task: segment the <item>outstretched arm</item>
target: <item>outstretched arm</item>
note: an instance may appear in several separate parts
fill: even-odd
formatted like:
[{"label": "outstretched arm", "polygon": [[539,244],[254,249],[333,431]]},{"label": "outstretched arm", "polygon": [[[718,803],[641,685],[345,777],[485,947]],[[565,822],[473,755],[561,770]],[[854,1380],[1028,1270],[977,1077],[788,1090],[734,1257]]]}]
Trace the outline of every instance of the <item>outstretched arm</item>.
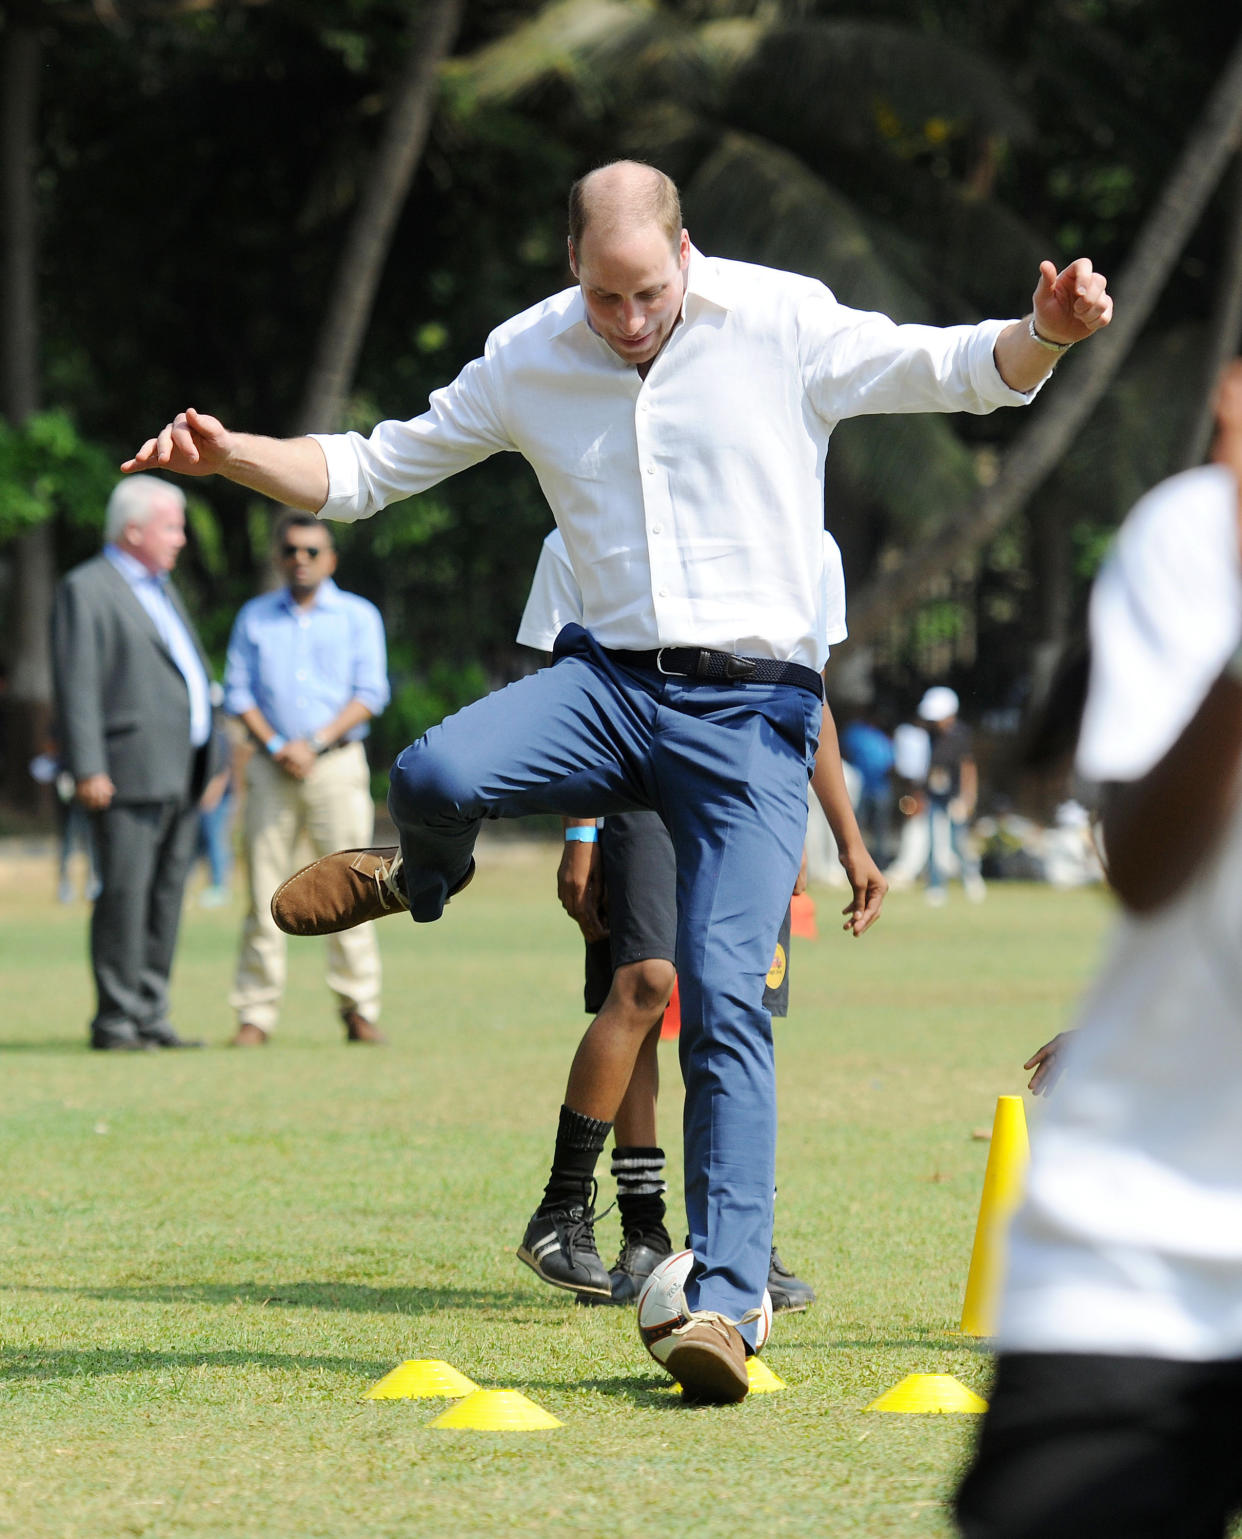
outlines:
[{"label": "outstretched arm", "polygon": [[1044,346],[1030,334],[1031,322],[1040,339],[1058,346],[1079,342],[1110,323],[1114,306],[1103,275],[1095,272],[1089,259],[1079,258],[1059,273],[1051,261],[1042,261],[1031,316],[1006,328],[995,341],[994,354],[999,374],[1012,389],[1023,392],[1031,391],[1049,375],[1061,353]]},{"label": "outstretched arm", "polygon": [[322,448],[311,438],[278,439],[229,431],[217,418],[188,407],[119,467],[126,473],[166,470],[189,476],[220,475],[284,505],[316,513],[326,502],[329,490],[327,466]]},{"label": "outstretched arm", "polygon": [[852,901],[841,911],[847,918],[843,928],[859,937],[878,919],[888,884],[864,844],[845,783],[835,722],[826,700],[822,715],[820,740],[811,784],[837,843],[840,861],[852,888]]}]

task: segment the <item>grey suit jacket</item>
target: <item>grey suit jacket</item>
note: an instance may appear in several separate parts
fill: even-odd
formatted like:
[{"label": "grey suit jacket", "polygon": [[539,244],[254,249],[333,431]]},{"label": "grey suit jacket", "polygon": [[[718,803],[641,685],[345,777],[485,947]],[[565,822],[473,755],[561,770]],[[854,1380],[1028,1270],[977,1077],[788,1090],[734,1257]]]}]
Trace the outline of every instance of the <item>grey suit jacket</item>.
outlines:
[{"label": "grey suit jacket", "polygon": [[[57,586],[52,621],[53,660],[62,760],[76,780],[104,772],[113,780],[117,801],[177,800],[197,794],[209,769],[205,754],[191,748],[189,694],[185,681],[153,622],[121,573],[101,554],[72,569]],[[168,592],[210,674],[197,633],[175,589],[169,584]]]}]

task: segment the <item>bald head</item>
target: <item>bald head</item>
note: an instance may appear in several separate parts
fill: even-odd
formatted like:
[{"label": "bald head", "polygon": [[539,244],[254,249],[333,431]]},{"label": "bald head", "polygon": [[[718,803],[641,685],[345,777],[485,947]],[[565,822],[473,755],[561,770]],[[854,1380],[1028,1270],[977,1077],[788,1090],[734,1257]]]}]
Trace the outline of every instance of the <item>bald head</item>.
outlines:
[{"label": "bald head", "polygon": [[569,236],[572,249],[580,251],[588,229],[592,236],[610,239],[653,225],[662,230],[671,249],[677,247],[681,233],[682,219],[678,190],[673,181],[654,167],[634,161],[622,160],[597,168],[576,182],[571,189],[569,201]]}]

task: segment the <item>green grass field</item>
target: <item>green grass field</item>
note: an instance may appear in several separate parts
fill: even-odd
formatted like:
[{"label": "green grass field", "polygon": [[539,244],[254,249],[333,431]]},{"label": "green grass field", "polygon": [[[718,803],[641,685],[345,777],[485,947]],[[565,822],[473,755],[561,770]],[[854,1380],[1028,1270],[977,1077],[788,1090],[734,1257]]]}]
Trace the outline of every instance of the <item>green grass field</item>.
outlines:
[{"label": "green grass field", "polygon": [[[988,1146],[971,1132],[990,1125],[997,1095],[1023,1088],[1022,1060],[1059,1028],[1096,955],[1109,904],[1100,893],[994,886],[986,905],[928,910],[917,893],[894,896],[878,929],[858,943],[835,931],[836,891],[816,890],[820,938],[793,944],[791,1016],[777,1027],[783,1101],[777,1236],[784,1256],[820,1290],[814,1310],[778,1320],[765,1359],[789,1388],[728,1409],[684,1409],[639,1344],[630,1312],[583,1309],[539,1284],[512,1255],[543,1182],[570,1054],[582,1027],[579,944],[554,900],[555,847],[485,846],[479,879],[436,930],[382,923],[389,1049],[346,1047],[329,1002],[316,942],[293,942],[287,1011],[278,1038],[262,1050],[109,1056],[83,1050],[91,999],[85,962],[86,908],[55,905],[50,868],[0,863],[1,1101],[0,1533],[24,1539],[151,1536],[627,1535],[670,1521],[687,1535],[948,1535],[947,1500],[977,1424],[972,1416],[867,1416],[862,1408],[909,1373],[949,1373],[986,1394],[989,1356],[956,1334]],[[520,1389],[564,1423],[549,1433],[461,1433],[430,1428],[445,1401],[362,1401],[369,1385],[406,1358],[444,1358],[484,1387]],[[189,907],[175,979],[176,1025],[221,1045],[234,1027],[225,1003],[240,912]],[[665,1133],[678,1216],[680,1098],[675,1053],[666,1047]],[[618,1236],[610,1216],[599,1234],[609,1261]]]}]

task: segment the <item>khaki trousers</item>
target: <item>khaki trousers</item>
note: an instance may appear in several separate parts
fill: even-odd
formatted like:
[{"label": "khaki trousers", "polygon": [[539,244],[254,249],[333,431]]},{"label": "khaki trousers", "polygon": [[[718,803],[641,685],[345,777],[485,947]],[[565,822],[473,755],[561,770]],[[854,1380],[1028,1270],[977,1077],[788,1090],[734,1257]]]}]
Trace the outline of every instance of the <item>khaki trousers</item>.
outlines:
[{"label": "khaki trousers", "polygon": [[[368,767],[362,743],[351,743],[321,755],[304,782],[289,776],[261,751],[253,754],[247,766],[244,837],[249,875],[250,908],[243,925],[234,987],[228,1001],[240,1019],[270,1033],[277,1021],[286,978],[286,938],[271,919],[270,900],[277,887],[297,868],[299,840],[307,841],[315,858],[340,849],[370,846],[373,838],[374,814]],[[353,1009],[374,1024],[380,1013],[381,963],[372,926],[368,925],[327,937],[327,981],[342,1011]],[[306,941],[298,941],[299,953],[304,961]]]}]

